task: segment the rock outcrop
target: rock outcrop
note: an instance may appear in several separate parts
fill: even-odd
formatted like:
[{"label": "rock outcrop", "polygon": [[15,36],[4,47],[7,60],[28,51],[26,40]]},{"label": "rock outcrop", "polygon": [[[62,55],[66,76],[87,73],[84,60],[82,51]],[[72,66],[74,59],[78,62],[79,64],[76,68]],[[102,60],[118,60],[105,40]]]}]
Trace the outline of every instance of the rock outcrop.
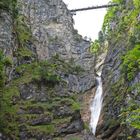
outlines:
[{"label": "rock outcrop", "polygon": [[82,38],[73,27],[73,19],[65,4],[60,0],[16,0],[18,1],[9,0],[9,7],[3,7],[0,11],[0,58],[0,64],[2,64],[0,76],[5,78],[2,79],[3,84],[0,91],[1,98],[0,129],[0,139],[5,140],[14,140],[18,139],[22,140],[37,139],[35,140],[65,139],[65,136],[71,134],[85,135],[85,139],[89,140],[91,136],[84,132],[84,124],[80,114],[80,103],[78,103],[78,94],[83,93],[95,85],[94,72],[94,56],[89,52],[90,42],[82,39]]},{"label": "rock outcrop", "polygon": [[53,0],[47,1],[41,0],[18,0],[18,5],[22,5],[20,7],[20,14],[24,16],[27,20],[26,22],[27,26],[31,29],[31,32],[35,41],[32,43],[34,43],[36,52],[39,60],[44,60],[50,58],[55,55],[59,54],[60,57],[66,61],[73,59],[76,64],[81,66],[86,72],[85,74],[78,78],[72,75],[69,76],[67,80],[69,81],[73,81],[75,83],[69,83],[69,88],[74,90],[75,91],[79,92],[84,91],[92,87],[94,83],[94,77],[93,70],[94,66],[93,61],[93,57],[94,56],[89,53],[89,47],[90,43],[88,41],[84,40],[83,40],[81,36],[77,34],[76,30],[73,27],[73,20],[71,14],[66,7],[66,5],[60,0]]}]

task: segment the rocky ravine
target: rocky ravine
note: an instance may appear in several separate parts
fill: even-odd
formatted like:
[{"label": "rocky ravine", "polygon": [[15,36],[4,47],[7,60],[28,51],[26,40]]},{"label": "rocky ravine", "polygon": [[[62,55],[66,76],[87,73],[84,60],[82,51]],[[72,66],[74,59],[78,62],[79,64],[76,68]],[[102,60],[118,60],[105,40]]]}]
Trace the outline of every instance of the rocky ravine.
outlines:
[{"label": "rocky ravine", "polygon": [[[30,140],[28,139],[44,140],[53,139],[53,140],[78,138],[81,139],[92,139],[94,138],[89,136],[85,129],[83,120],[81,119],[80,110],[80,103],[78,103],[78,94],[82,93],[90,89],[95,85],[94,70],[94,56],[89,53],[90,43],[82,38],[73,27],[73,19],[65,4],[60,0],[21,0],[13,1],[11,0],[7,6],[2,5],[5,1],[3,0],[1,5],[0,16],[0,62],[1,66],[0,70],[1,82],[1,88],[0,93],[1,97],[0,112],[0,136],[2,140]],[[15,14],[12,14],[11,7]],[[14,3],[14,6],[10,6]],[[75,135],[68,135],[73,134]]]},{"label": "rocky ravine", "polygon": [[[1,0],[0,5],[0,139],[5,140],[70,140],[74,139],[87,140],[93,140],[94,138],[90,133],[86,124],[89,120],[88,116],[90,113],[87,106],[89,106],[89,98],[95,85],[95,77],[94,72],[101,68],[98,64],[94,64],[95,62],[103,66],[102,72],[104,97],[102,110],[96,134],[96,138],[103,140],[126,140],[130,139],[135,140],[139,140],[139,119],[140,113],[139,109],[140,93],[140,35],[140,5],[139,0],[113,0],[113,2],[118,2],[120,6],[110,8],[107,13],[103,27],[103,39],[101,45],[108,43],[101,51],[97,57],[89,53],[90,42],[82,39],[82,38],[73,27],[73,20],[71,15],[66,6],[62,0],[8,0],[8,2]],[[102,65],[102,59],[106,55],[105,63]],[[84,97],[85,103],[82,103]],[[82,108],[80,113],[81,106]]]}]

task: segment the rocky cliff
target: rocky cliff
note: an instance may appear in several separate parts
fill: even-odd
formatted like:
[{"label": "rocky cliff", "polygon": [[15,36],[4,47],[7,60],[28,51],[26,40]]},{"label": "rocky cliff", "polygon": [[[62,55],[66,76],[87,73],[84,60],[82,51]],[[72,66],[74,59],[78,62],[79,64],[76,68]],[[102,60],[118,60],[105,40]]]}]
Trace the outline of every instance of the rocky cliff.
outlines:
[{"label": "rocky cliff", "polygon": [[[89,51],[90,43],[82,38],[73,27],[73,20],[71,15],[66,6],[62,0],[7,0],[9,1],[2,0],[0,3],[0,75],[0,97],[1,95],[0,104],[0,139],[5,140],[25,140],[34,139],[39,140],[58,139],[69,139],[73,138],[89,139],[86,133],[82,134],[85,127],[80,114],[80,101],[78,100],[79,94],[91,89],[95,85],[94,72],[94,57]],[[77,135],[67,136],[69,134],[75,134]]]},{"label": "rocky cliff", "polygon": [[[90,53],[90,43],[82,38],[73,27],[73,20],[71,14],[62,0],[1,0],[0,5],[0,139],[5,140],[74,140],[93,140],[94,138],[90,133],[88,126],[84,122],[88,122],[90,113],[88,108],[90,103],[89,98],[93,97],[95,90],[95,78],[94,72],[102,69],[103,89],[103,104],[102,111],[98,125],[96,135],[97,139],[104,140],[138,140],[140,136],[140,125],[139,121],[140,111],[140,36],[140,4],[139,0],[112,0],[120,6],[109,8],[103,24],[103,31],[100,33],[99,40],[93,43],[93,54]],[[86,99],[84,104],[82,98]],[[105,61],[103,61],[105,56]]]},{"label": "rocky cliff", "polygon": [[104,87],[103,85],[104,91],[104,99],[101,117],[98,125],[98,129],[96,134],[99,139],[106,140],[129,140],[127,139],[137,140],[139,139],[140,129],[139,131],[140,126],[139,122],[140,110],[139,111],[140,105],[140,95],[139,97],[140,91],[140,4],[139,0],[113,0],[113,2],[119,3],[119,6],[108,9],[108,12],[105,18],[103,29],[104,35],[108,42],[108,52],[104,63],[102,75],[103,79]]}]

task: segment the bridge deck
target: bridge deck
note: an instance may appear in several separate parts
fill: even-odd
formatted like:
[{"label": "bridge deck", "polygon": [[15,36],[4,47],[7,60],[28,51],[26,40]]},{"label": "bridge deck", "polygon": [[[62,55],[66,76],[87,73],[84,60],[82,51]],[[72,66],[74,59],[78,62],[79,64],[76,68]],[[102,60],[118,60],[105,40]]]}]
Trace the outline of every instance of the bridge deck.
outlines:
[{"label": "bridge deck", "polygon": [[74,9],[70,10],[71,13],[73,13],[81,11],[91,10],[96,9],[107,8],[116,6],[120,6],[117,4],[108,4],[110,5],[105,5],[97,6],[93,6],[84,8]]}]

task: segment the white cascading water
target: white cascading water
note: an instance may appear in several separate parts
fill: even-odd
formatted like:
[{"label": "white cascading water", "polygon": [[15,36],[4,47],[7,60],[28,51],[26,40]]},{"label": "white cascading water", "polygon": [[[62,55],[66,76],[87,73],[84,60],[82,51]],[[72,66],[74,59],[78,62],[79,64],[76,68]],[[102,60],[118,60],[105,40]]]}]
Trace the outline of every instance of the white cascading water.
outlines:
[{"label": "white cascading water", "polygon": [[102,94],[103,90],[102,89],[102,84],[101,73],[102,72],[98,73],[98,77],[96,77],[97,82],[98,86],[97,84],[97,89],[95,95],[95,96],[90,107],[91,113],[91,115],[90,126],[94,135],[95,135],[96,131],[96,129],[100,115],[101,110],[102,106],[102,100],[103,102]]}]

